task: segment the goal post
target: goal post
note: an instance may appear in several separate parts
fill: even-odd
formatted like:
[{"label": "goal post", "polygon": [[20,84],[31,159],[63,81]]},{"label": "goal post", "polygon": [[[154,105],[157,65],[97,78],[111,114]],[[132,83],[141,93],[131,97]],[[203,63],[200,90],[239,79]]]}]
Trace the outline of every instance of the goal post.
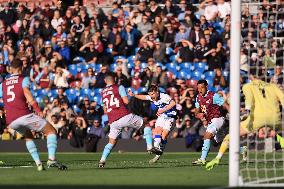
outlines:
[{"label": "goal post", "polygon": [[230,119],[229,125],[230,123],[229,132],[230,136],[229,151],[229,187],[236,187],[240,185],[239,176],[239,159],[240,137],[239,133],[240,131],[239,127],[240,125],[240,54],[241,32],[241,0],[232,0],[231,3],[231,38],[230,61],[230,103]]}]

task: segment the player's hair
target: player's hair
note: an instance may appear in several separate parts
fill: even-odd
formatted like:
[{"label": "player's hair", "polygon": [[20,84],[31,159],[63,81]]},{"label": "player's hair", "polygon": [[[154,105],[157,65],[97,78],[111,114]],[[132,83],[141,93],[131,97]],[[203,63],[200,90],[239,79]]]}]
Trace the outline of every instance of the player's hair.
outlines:
[{"label": "player's hair", "polygon": [[198,81],[197,84],[205,84],[203,85],[208,86],[208,84],[207,80],[202,79]]},{"label": "player's hair", "polygon": [[110,80],[114,81],[115,77],[115,74],[112,72],[108,72],[105,74],[105,78],[106,80]]},{"label": "player's hair", "polygon": [[23,62],[19,59],[15,59],[11,62],[10,66],[13,68],[21,68],[23,66]]},{"label": "player's hair", "polygon": [[158,92],[159,91],[159,87],[156,85],[151,85],[148,90],[148,94],[150,92]]}]

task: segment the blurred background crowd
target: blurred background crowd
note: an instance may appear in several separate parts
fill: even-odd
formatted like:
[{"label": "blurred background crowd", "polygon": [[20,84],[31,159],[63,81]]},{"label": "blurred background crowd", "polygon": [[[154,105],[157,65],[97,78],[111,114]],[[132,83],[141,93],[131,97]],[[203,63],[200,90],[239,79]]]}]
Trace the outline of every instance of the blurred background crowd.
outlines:
[{"label": "blurred background crowd", "polygon": [[[199,79],[206,79],[209,84],[209,89],[219,93],[228,99],[228,93],[230,58],[230,16],[231,6],[229,0],[128,0],[100,2],[100,4],[90,2],[86,4],[76,0],[71,6],[61,1],[52,1],[20,3],[13,1],[6,3],[1,3],[0,22],[0,72],[3,79],[9,72],[9,64],[15,58],[21,59],[24,65],[23,74],[31,79],[31,91],[42,109],[46,118],[56,129],[60,138],[69,139],[72,146],[81,147],[105,137],[109,129],[107,118],[103,114],[100,92],[105,85],[104,76],[106,72],[111,71],[116,73],[116,82],[126,88],[130,88],[136,93],[145,93],[150,85],[159,84],[161,92],[168,92],[176,102],[179,118],[171,138],[185,138],[187,146],[194,145],[196,149],[200,149],[200,144],[205,128],[194,116],[196,91],[196,84]],[[241,24],[242,46],[240,63],[242,76],[241,83],[248,82],[248,74],[252,68],[258,70],[266,81],[277,83],[282,89],[283,85],[283,48],[282,39],[284,35],[284,0],[249,0],[242,7],[242,20]],[[134,112],[151,120],[149,124],[154,126],[155,118],[155,112],[150,103],[131,99],[129,108]],[[0,132],[2,140],[21,139],[19,135],[12,135],[5,127],[5,111],[2,107],[0,111]],[[120,137],[125,139],[132,138],[139,140],[144,136],[126,127]],[[43,138],[39,133],[34,133],[35,138]]]}]

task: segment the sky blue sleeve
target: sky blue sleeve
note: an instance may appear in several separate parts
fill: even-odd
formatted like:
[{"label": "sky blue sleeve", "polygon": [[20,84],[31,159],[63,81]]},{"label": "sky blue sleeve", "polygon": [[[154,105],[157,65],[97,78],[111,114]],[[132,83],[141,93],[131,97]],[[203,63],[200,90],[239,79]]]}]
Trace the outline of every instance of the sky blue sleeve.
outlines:
[{"label": "sky blue sleeve", "polygon": [[42,72],[38,74],[35,79],[35,80],[38,84],[43,74],[43,72]]},{"label": "sky blue sleeve", "polygon": [[2,83],[0,83],[0,98],[4,97],[3,96],[3,94]]},{"label": "sky blue sleeve", "polygon": [[196,97],[195,106],[197,108],[201,107],[200,106],[198,100],[197,102],[197,98]]},{"label": "sky blue sleeve", "polygon": [[126,90],[124,86],[120,85],[119,88],[119,93],[121,97],[123,97],[127,96]]},{"label": "sky blue sleeve", "polygon": [[30,81],[29,77],[25,77],[22,82],[22,88],[30,88]]},{"label": "sky blue sleeve", "polygon": [[215,104],[219,106],[222,106],[224,103],[224,98],[220,95],[216,93],[215,93],[213,97],[213,104]]}]

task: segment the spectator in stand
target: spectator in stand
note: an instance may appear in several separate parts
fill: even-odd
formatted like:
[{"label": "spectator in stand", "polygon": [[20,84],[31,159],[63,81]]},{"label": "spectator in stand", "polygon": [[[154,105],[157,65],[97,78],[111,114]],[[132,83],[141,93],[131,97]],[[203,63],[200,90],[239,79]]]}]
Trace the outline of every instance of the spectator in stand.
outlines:
[{"label": "spectator in stand", "polygon": [[194,52],[194,56],[195,58],[194,62],[207,62],[208,58],[207,56],[210,52],[210,50],[209,46],[208,46],[205,38],[200,38],[200,39],[199,43],[195,46]]},{"label": "spectator in stand", "polygon": [[71,136],[70,143],[73,147],[77,147],[78,148],[83,147],[84,143],[84,139],[86,135],[86,132],[87,126],[86,122],[83,117],[78,117],[80,116],[76,117],[75,122],[72,124],[71,129]]},{"label": "spectator in stand", "polygon": [[223,75],[222,76],[222,72],[220,68],[216,68],[215,71],[215,76],[213,82],[213,86],[218,87],[225,88],[227,86],[226,81]]},{"label": "spectator in stand", "polygon": [[68,107],[69,101],[67,97],[64,93],[64,88],[58,88],[57,91],[58,94],[56,98],[62,105],[66,103]]},{"label": "spectator in stand", "polygon": [[96,81],[96,77],[92,68],[88,68],[87,73],[87,75],[82,78],[82,80],[81,87],[86,89],[89,88],[93,88],[95,85]]},{"label": "spectator in stand", "polygon": [[152,85],[153,74],[149,68],[147,66],[142,73],[141,73],[139,77],[140,77],[141,81],[141,86],[148,88],[149,87]]},{"label": "spectator in stand", "polygon": [[154,44],[155,43],[153,54],[153,57],[156,62],[164,63],[167,62],[166,51],[166,47],[164,43],[160,42],[160,40],[155,40]]},{"label": "spectator in stand", "polygon": [[268,69],[274,69],[276,65],[276,57],[271,56],[271,51],[270,49],[266,49],[265,52],[265,56],[263,58],[263,62],[264,66]]},{"label": "spectator in stand", "polygon": [[189,41],[185,40],[182,40],[180,41],[182,46],[178,49],[177,57],[177,61],[178,63],[189,62],[193,62],[194,60],[194,48],[193,44]]},{"label": "spectator in stand", "polygon": [[153,50],[154,46],[153,42],[149,41],[148,38],[148,37],[153,34],[152,33],[148,33],[142,37],[140,41],[141,45],[141,46],[138,51],[137,53],[138,59],[139,61],[143,62],[147,62],[148,59],[153,57]]},{"label": "spectator in stand", "polygon": [[167,45],[165,46],[169,46],[173,47],[174,45],[176,32],[175,31],[173,28],[172,24],[171,23],[167,23],[166,25],[165,23],[166,30],[164,36],[164,40],[163,42]]},{"label": "spectator in stand", "polygon": [[218,14],[218,16],[222,19],[226,18],[227,15],[230,15],[231,11],[231,7],[229,2],[225,2],[225,0],[217,0]]},{"label": "spectator in stand", "polygon": [[64,20],[63,19],[60,15],[60,11],[59,10],[55,10],[54,13],[53,19],[51,20],[51,24],[54,29],[57,29],[58,26],[63,24]]},{"label": "spectator in stand", "polygon": [[206,54],[204,54],[209,57],[208,60],[208,70],[213,71],[216,69],[220,69],[221,70],[224,66],[221,60],[221,59],[216,52],[216,50],[214,49],[210,49],[212,50],[208,51],[207,55]]},{"label": "spectator in stand", "polygon": [[62,118],[61,120],[61,116],[56,114],[55,114],[51,116],[51,120],[50,122],[51,124],[56,130],[58,133],[58,130],[66,125],[66,123]]},{"label": "spectator in stand", "polygon": [[58,66],[57,68],[56,66],[56,71],[54,79],[54,85],[58,88],[67,88],[69,87],[68,80],[69,76],[70,78],[70,72],[67,70],[63,68]]},{"label": "spectator in stand", "polygon": [[194,31],[192,31],[191,30],[190,35],[189,37],[190,41],[194,46],[198,44],[201,38],[204,38],[204,34],[202,30],[200,28],[200,23],[195,23],[194,27]]},{"label": "spectator in stand", "polygon": [[275,75],[272,77],[271,82],[277,84],[282,90],[284,87],[284,83],[283,74],[282,67],[277,65],[275,69]]},{"label": "spectator in stand", "polygon": [[188,40],[189,38],[190,32],[190,28],[186,28],[182,23],[179,27],[179,31],[180,32],[176,33],[175,39],[175,43],[178,43],[183,40]]},{"label": "spectator in stand", "polygon": [[204,15],[206,19],[206,20],[211,21],[213,22],[218,15],[218,8],[215,4],[213,0],[204,0],[200,5],[200,9],[204,9]]},{"label": "spectator in stand", "polygon": [[122,73],[122,68],[118,66],[118,68],[117,66],[115,70],[116,76],[115,81],[117,85],[121,85],[127,88],[128,86],[129,88],[129,81],[127,77]]},{"label": "spectator in stand", "polygon": [[82,46],[79,50],[80,51],[82,56],[88,64],[89,63],[96,63],[99,55],[99,52],[95,48],[94,41],[93,43],[92,41]]},{"label": "spectator in stand", "polygon": [[96,152],[97,150],[97,144],[100,138],[105,138],[105,135],[104,130],[101,126],[100,121],[99,119],[94,119],[92,123],[87,129],[87,135],[85,141],[85,146],[86,152]]},{"label": "spectator in stand", "polygon": [[143,34],[141,35],[145,35],[149,32],[148,31],[152,29],[152,25],[149,21],[149,19],[147,15],[143,15],[142,18],[142,22],[138,23],[137,26],[138,30]]},{"label": "spectator in stand", "polygon": [[102,66],[100,72],[97,74],[96,79],[95,88],[104,88],[106,84],[105,85],[104,77],[105,79],[105,74],[106,74],[108,70],[107,66],[103,65]]},{"label": "spectator in stand", "polygon": [[164,72],[161,66],[157,66],[156,69],[156,70],[153,74],[153,83],[154,83],[161,87],[166,88],[167,88],[168,84],[168,80],[165,70]]}]

